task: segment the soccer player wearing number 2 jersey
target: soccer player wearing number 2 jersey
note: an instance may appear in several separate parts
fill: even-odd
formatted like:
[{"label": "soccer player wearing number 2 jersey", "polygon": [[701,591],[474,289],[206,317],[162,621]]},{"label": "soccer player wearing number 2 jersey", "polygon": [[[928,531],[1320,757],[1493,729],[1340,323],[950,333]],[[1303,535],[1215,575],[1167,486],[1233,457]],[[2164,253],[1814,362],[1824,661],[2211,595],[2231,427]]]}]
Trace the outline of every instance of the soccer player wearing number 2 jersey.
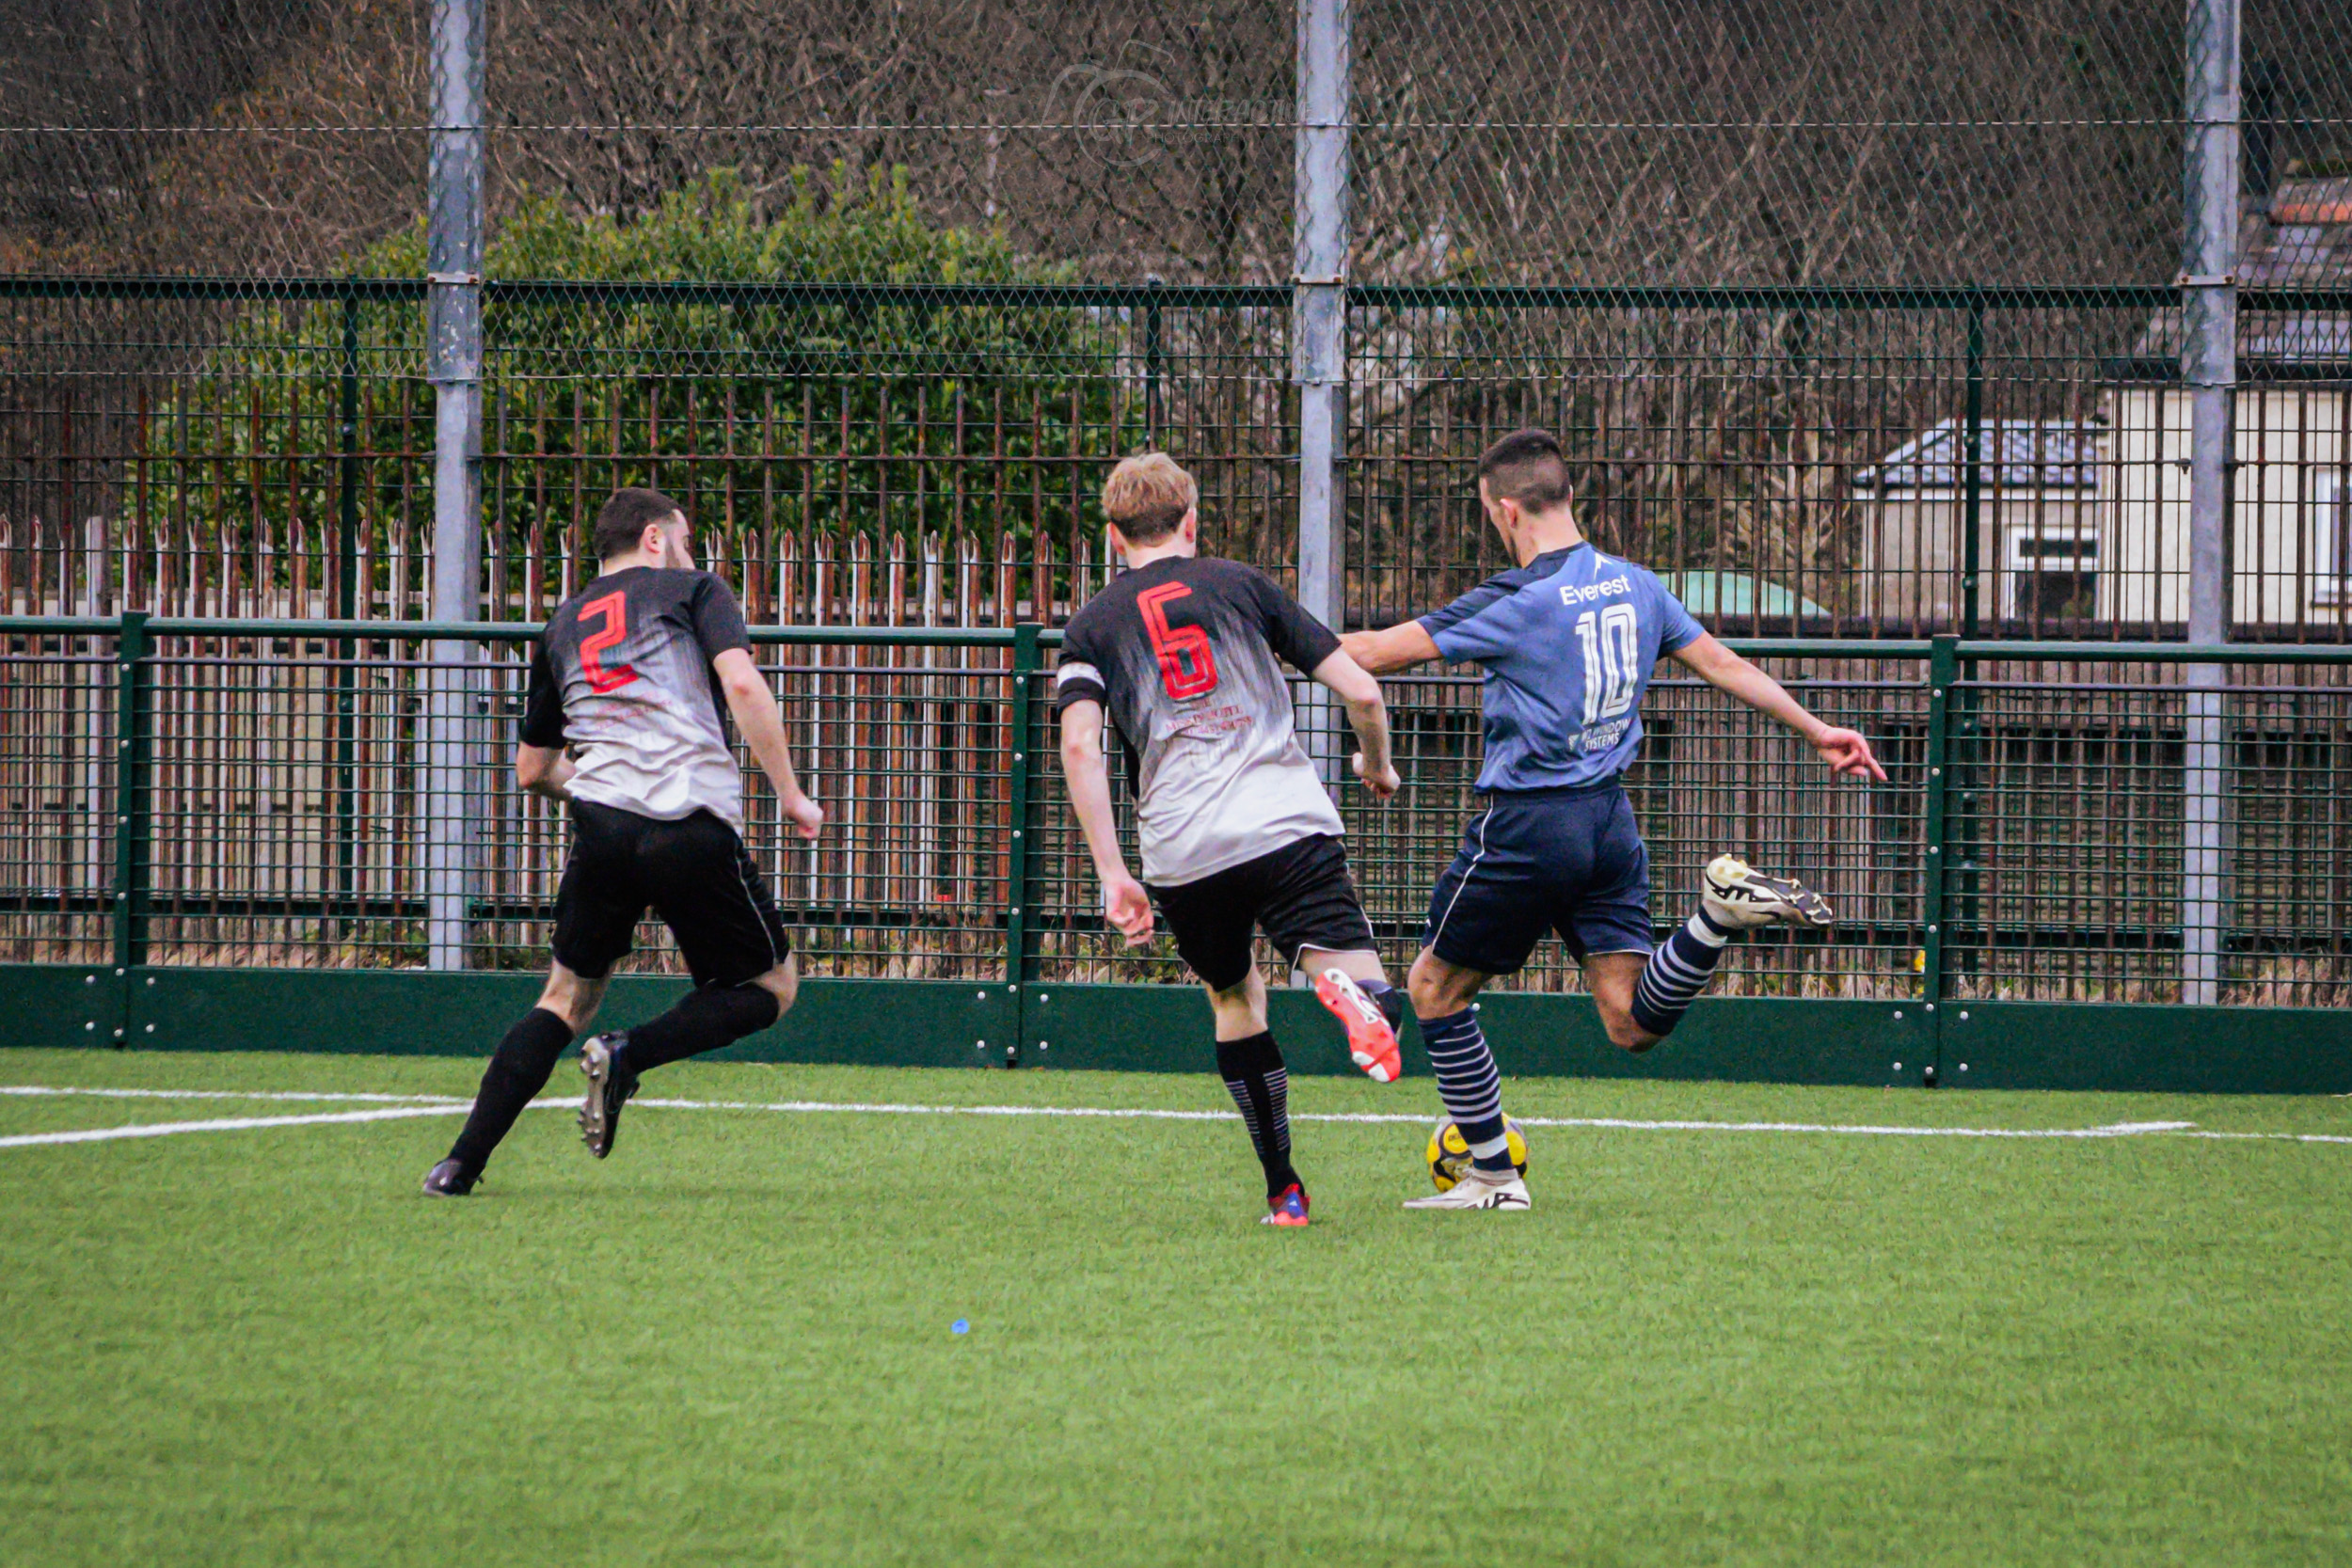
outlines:
[{"label": "soccer player wearing number 2 jersey", "polygon": [[568,804],[572,844],[557,891],[550,973],[536,1007],[512,1027],[491,1059],[469,1116],[450,1153],[424,1180],[427,1196],[464,1196],[475,1187],[491,1154],[597,1010],[612,972],[650,907],[672,930],[695,988],[670,1010],[628,1031],[596,1035],[580,1047],[588,1085],[579,1121],[590,1153],[602,1160],[612,1148],[620,1113],[644,1071],[723,1046],[775,1023],[793,1002],[798,980],[789,940],[763,876],[744,847],[741,776],[725,730],[730,713],[774,787],[782,813],[806,839],[818,836],[824,815],[796,781],[773,694],[753,662],[744,618],[723,582],[693,566],[689,521],[675,501],[656,490],[628,487],[610,498],[594,525],[601,575],[551,614],[536,647],[515,770],[521,787]]},{"label": "soccer player wearing number 2 jersey", "polygon": [[[1101,879],[1106,917],[1133,946],[1151,936],[1156,898],[1183,957],[1205,985],[1213,1009],[1219,1072],[1244,1117],[1264,1172],[1271,1226],[1307,1225],[1308,1195],[1291,1161],[1286,1066],[1267,1024],[1264,990],[1251,949],[1260,927],[1287,960],[1312,973],[1317,996],[1347,1030],[1351,1058],[1380,1083],[1399,1076],[1395,1030],[1405,1001],[1385,977],[1341,847],[1342,819],[1295,734],[1292,700],[1280,660],[1311,676],[1343,701],[1359,746],[1353,770],[1379,800],[1397,789],[1380,688],[1342,651],[1339,640],[1264,576],[1240,563],[1199,557],[1195,482],[1163,452],[1120,462],[1105,483],[1103,502],[1129,570],[1090,599],[1065,628],[1057,679],[1063,765],[1073,806]],[[1102,740],[1105,706],[1135,760],[1143,882],[1130,875],[1116,833]]]},{"label": "soccer player wearing number 2 jersey", "polygon": [[1578,959],[1613,1043],[1641,1053],[1671,1032],[1709,980],[1731,934],[1774,922],[1826,927],[1833,914],[1819,894],[1721,854],[1705,869],[1697,910],[1663,944],[1652,949],[1647,856],[1619,779],[1639,745],[1639,705],[1656,661],[1671,657],[1717,688],[1799,731],[1836,774],[1885,780],[1864,736],[1812,716],[1779,683],[1709,637],[1652,573],[1601,553],[1580,533],[1566,467],[1554,436],[1524,429],[1495,444],[1479,461],[1479,494],[1488,518],[1519,563],[1438,611],[1384,631],[1353,633],[1343,643],[1365,670],[1383,674],[1439,657],[1485,666],[1485,755],[1477,786],[1488,800],[1436,888],[1409,990],[1445,1105],[1472,1148],[1474,1166],[1455,1187],[1407,1207],[1526,1210],[1530,1199],[1507,1151],[1497,1069],[1470,1004],[1491,976],[1518,971],[1549,927]]}]

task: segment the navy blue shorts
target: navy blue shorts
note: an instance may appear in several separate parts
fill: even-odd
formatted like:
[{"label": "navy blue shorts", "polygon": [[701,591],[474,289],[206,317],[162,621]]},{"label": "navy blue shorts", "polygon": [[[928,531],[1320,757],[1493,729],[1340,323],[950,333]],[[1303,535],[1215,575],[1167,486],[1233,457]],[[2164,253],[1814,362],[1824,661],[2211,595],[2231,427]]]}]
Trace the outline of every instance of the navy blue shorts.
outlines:
[{"label": "navy blue shorts", "polygon": [[1547,931],[1555,931],[1574,958],[1616,952],[1647,953],[1652,949],[1647,856],[1628,797],[1615,780],[1581,788],[1492,795],[1488,808],[1470,821],[1457,854],[1436,886],[1422,943],[1449,964],[1495,974],[1518,972]]}]

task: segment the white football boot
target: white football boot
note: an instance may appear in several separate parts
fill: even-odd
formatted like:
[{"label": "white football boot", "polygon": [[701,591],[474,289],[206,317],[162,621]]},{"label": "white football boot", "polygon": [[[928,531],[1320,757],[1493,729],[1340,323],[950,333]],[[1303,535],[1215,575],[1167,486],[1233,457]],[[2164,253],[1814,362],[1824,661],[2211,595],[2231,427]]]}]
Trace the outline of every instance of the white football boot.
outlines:
[{"label": "white football boot", "polygon": [[1719,926],[1733,929],[1755,929],[1776,922],[1824,929],[1834,924],[1834,912],[1825,899],[1794,879],[1770,877],[1757,872],[1734,856],[1724,853],[1709,863],[1702,876],[1701,901],[1708,917]]},{"label": "white football boot", "polygon": [[1454,1187],[1439,1193],[1404,1202],[1406,1209],[1444,1210],[1456,1209],[1528,1211],[1533,1205],[1525,1181],[1514,1171],[1491,1174],[1473,1165],[1466,1169]]}]

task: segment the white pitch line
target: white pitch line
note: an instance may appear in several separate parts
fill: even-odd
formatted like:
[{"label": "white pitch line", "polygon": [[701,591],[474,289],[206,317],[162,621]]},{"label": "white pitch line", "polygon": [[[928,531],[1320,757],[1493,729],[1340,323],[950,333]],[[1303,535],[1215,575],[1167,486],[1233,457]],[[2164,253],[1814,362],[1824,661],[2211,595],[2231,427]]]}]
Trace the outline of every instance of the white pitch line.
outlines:
[{"label": "white pitch line", "polygon": [[[2185,1131],[2196,1125],[2186,1121],[2123,1123],[2083,1129],[2005,1129],[1912,1127],[1883,1125],[1514,1117],[1519,1126],[1534,1128],[1584,1128],[1616,1130],[1809,1133],[1888,1136],[1945,1136],[1995,1138],[2105,1138]],[[875,1114],[1077,1117],[1178,1120],[1236,1120],[1237,1112],[1224,1111],[996,1105],[955,1106],[907,1103],[801,1101],[765,1102],[645,1099],[631,1103],[667,1109],[764,1111],[801,1114]],[[1434,1118],[1424,1115],[1293,1112],[1292,1122],[1430,1125]]]},{"label": "white pitch line", "polygon": [[[303,1116],[227,1118],[0,1136],[0,1148],[207,1132],[376,1121],[448,1114],[469,1108],[469,1101],[458,1098],[354,1093],[92,1088],[38,1085],[0,1085],[0,1097],[87,1096],[130,1099],[365,1102],[384,1108]],[[1515,1118],[1524,1127],[1661,1132],[1780,1133],[1851,1136],[2085,1140],[2152,1135],[2183,1135],[2203,1139],[2352,1145],[2352,1136],[2307,1133],[2212,1132],[2188,1121],[2122,1122],[2088,1128],[2022,1129],[1757,1121],[1533,1117]],[[1019,1105],[946,1105],[907,1102],[760,1101],[645,1098],[631,1102],[649,1109],[828,1115],[907,1115],[1203,1121],[1237,1121],[1233,1111]],[[1294,1122],[1427,1126],[1429,1115],[1361,1113],[1294,1113]],[[573,1102],[569,1095],[536,1101],[532,1109],[563,1109]]]},{"label": "white pitch line", "polygon": [[2288,1141],[2305,1143],[2352,1145],[2352,1135],[2312,1134],[2308,1133],[2228,1132],[2198,1130],[2185,1132],[2185,1136],[2214,1140]]},{"label": "white pitch line", "polygon": [[426,1116],[445,1116],[467,1108],[459,1103],[411,1105],[318,1115],[233,1118],[146,1124],[0,1136],[0,1148],[49,1145],[87,1143],[188,1133],[388,1120]]},{"label": "white pitch line", "polygon": [[[1156,1119],[1190,1121],[1239,1120],[1237,1111],[993,1105],[970,1106],[885,1102],[840,1102],[800,1101],[773,1102],[732,1101],[648,1098],[632,1100],[629,1104],[665,1109],[757,1111],[795,1114],[869,1114],[1016,1117],[1035,1116],[1126,1119]],[[1429,1118],[1414,1117],[1326,1117],[1318,1119],[1384,1120],[1423,1122]],[[1292,1120],[1308,1119],[1295,1113]]]},{"label": "white pitch line", "polygon": [[2045,1139],[2096,1139],[2185,1132],[2196,1127],[2192,1121],[2121,1123],[2081,1129],[2010,1129],[1776,1122],[1724,1122],[1606,1118],[1516,1118],[1521,1125],[1638,1130],[1813,1133],[1848,1135]]},{"label": "white pitch line", "polygon": [[404,1104],[466,1104],[469,1102],[454,1096],[322,1092],[189,1090],[148,1088],[22,1085],[0,1085],[0,1097],[89,1097],[120,1099],[208,1100],[303,1102],[353,1102]]}]

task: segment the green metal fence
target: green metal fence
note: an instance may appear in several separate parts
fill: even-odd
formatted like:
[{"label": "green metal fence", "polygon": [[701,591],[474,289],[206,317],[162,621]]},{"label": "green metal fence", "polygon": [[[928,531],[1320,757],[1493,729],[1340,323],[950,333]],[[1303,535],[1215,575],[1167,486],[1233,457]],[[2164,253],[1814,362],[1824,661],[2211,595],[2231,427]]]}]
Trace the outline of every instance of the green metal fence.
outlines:
[{"label": "green metal fence", "polygon": [[[2181,634],[2188,579],[2179,287],[1496,287],[1359,284],[1346,291],[1345,619],[1378,626],[1464,591],[1503,562],[1475,500],[1475,457],[1497,436],[1530,421],[1557,429],[1577,465],[1584,524],[1602,545],[1657,569],[1713,630],[1735,636],[2142,638]],[[1295,570],[1300,444],[1289,291],[1271,286],[500,281],[486,282],[482,617],[533,620],[578,581],[596,499],[618,483],[655,483],[682,498],[755,617],[805,625],[887,601],[947,624],[1058,623],[1108,571],[1096,488],[1111,459],[1162,444],[1198,472],[1210,546],[1288,580]],[[0,612],[425,617],[432,554],[432,396],[423,376],[421,280],[7,277],[0,294]],[[2352,615],[2352,290],[2246,288],[2240,309],[2271,356],[2248,354],[2241,416],[2231,635],[2250,641],[2346,641]]]},{"label": "green metal fence", "polygon": [[[1705,859],[1727,848],[1820,885],[1841,910],[1834,933],[1770,932],[1734,945],[1714,995],[1649,1069],[1893,1082],[2090,1082],[2312,1088],[2352,1079],[2352,649],[1927,641],[1740,643],[1821,714],[1871,735],[1891,775],[1883,786],[1832,780],[1797,740],[1669,665],[1645,704],[1644,752],[1628,784],[1650,846],[1661,927],[1677,918]],[[0,619],[0,979],[34,1037],[196,1045],[283,1042],[291,1015],[366,1018],[330,1000],[369,983],[389,1012],[343,1043],[480,1049],[480,1006],[436,999],[523,990],[543,958],[565,835],[550,804],[515,789],[508,763],[534,627],[167,619]],[[1090,866],[1061,792],[1047,691],[1057,633],[1029,623],[1007,629],[760,628],[754,639],[778,692],[800,765],[830,819],[815,847],[787,832],[763,784],[748,785],[748,843],[779,891],[821,1002],[771,1047],[959,1060],[1061,1050],[1060,1061],[1181,1059],[1199,1006],[1166,940],[1132,950],[1104,930]],[[1474,679],[1440,672],[1388,683],[1405,791],[1385,806],[1342,788],[1357,874],[1388,959],[1410,961],[1429,891],[1472,808],[1479,705]],[[1551,949],[1487,1003],[1530,1066],[1626,1071],[1597,1044],[1576,972]],[[2218,710],[2225,828],[2219,885],[2200,898],[2185,810],[2198,703]],[[2181,1006],[2205,946],[2218,966],[2214,1006]],[[647,926],[636,967],[654,975],[679,972],[658,927]],[[143,1016],[141,1006],[222,989],[248,999]],[[1968,1048],[2005,1016],[2003,1046]]]}]

